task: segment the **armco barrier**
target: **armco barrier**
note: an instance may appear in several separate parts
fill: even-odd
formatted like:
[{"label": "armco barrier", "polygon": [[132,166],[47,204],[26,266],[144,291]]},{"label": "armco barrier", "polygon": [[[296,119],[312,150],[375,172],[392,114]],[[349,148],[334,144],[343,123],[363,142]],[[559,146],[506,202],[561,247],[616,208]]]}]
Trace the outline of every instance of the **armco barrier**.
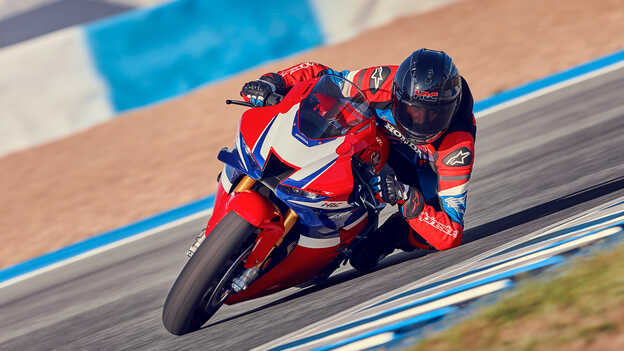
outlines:
[{"label": "armco barrier", "polygon": [[79,27],[73,27],[0,50],[0,88],[6,87],[0,95],[0,104],[3,108],[0,124],[0,155],[63,136],[114,117],[117,113],[140,107],[185,93],[202,85],[220,80],[254,66],[324,44],[348,39],[367,29],[384,23],[398,16],[425,10],[455,0],[392,0],[372,2],[355,0],[335,1],[327,0],[254,2],[241,1],[176,0],[156,7],[136,10]]}]

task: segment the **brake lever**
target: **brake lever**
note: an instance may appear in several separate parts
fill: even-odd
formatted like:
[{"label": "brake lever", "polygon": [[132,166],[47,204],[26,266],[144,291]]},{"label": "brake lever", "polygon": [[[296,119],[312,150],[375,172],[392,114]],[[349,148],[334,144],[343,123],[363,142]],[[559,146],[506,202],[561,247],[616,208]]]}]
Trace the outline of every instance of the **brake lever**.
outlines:
[{"label": "brake lever", "polygon": [[233,100],[227,99],[226,98],[225,103],[229,105],[230,104],[239,105],[249,107],[255,107],[255,105],[254,105],[250,102],[238,100]]},{"label": "brake lever", "polygon": [[[280,103],[284,96],[276,93],[274,93],[267,96],[266,103],[264,106],[269,106],[276,105]],[[226,98],[225,103],[229,105],[230,104],[239,105],[253,108],[258,106],[256,106],[250,102],[246,101],[236,100],[227,99]]]}]

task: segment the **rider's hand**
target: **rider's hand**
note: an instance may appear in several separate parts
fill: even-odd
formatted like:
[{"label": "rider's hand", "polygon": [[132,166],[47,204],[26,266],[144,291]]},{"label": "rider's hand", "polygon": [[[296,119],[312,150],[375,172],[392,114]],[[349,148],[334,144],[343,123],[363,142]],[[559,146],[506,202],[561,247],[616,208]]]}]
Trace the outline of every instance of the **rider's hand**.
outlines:
[{"label": "rider's hand", "polygon": [[262,76],[260,79],[246,83],[241,90],[240,94],[245,100],[250,102],[256,106],[264,106],[266,102],[267,97],[272,94],[279,94],[283,93],[285,83],[283,79],[280,75],[274,73],[270,73]]},{"label": "rider's hand", "polygon": [[401,204],[407,199],[408,192],[410,188],[409,186],[401,183],[397,178],[393,170],[388,165],[384,165],[379,174],[375,175],[369,179],[369,183],[373,191],[378,199],[386,203],[393,205],[398,203]]},{"label": "rider's hand", "polygon": [[240,93],[243,98],[244,98],[256,106],[263,106],[266,98],[275,91],[274,85],[260,79],[254,81],[248,82],[244,85]]},{"label": "rider's hand", "polygon": [[378,199],[386,203],[393,205],[398,204],[404,217],[408,219],[414,218],[419,216],[424,206],[424,199],[422,194],[418,188],[401,183],[397,178],[395,173],[388,165],[384,165],[379,174],[370,178],[369,182]]}]

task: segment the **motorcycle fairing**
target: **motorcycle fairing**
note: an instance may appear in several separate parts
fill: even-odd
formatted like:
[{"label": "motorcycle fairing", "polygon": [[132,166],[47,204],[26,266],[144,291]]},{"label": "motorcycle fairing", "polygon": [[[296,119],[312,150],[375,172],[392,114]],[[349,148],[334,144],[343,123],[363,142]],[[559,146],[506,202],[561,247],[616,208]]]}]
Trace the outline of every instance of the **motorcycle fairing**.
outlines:
[{"label": "motorcycle fairing", "polygon": [[[259,135],[250,151],[254,155],[259,155],[254,159],[266,162],[271,152],[282,162],[296,170],[281,182],[282,186],[276,186],[275,194],[298,214],[302,225],[302,234],[320,233],[327,234],[344,225],[350,216],[353,205],[346,201],[353,187],[351,168],[347,164],[351,155],[340,157],[335,150],[344,142],[346,137],[342,136],[330,139],[318,140],[313,143],[305,143],[294,136],[297,125],[296,119],[298,115],[299,104],[295,104],[285,113],[276,116]],[[285,193],[283,186],[287,186],[318,194],[314,199],[303,196],[295,196]],[[317,180],[323,183],[323,187],[309,187]],[[245,127],[240,132],[245,139]],[[285,135],[293,136],[285,139]],[[322,182],[321,177],[327,180]],[[262,163],[261,167],[267,167]]]},{"label": "motorcycle fairing", "polygon": [[258,155],[256,159],[260,168],[264,168],[265,162],[270,152],[274,152],[278,158],[288,165],[297,170],[282,183],[303,189],[306,185],[312,181],[331,165],[337,158],[336,148],[344,141],[345,137],[339,137],[329,141],[312,145],[307,145],[297,138],[284,136],[293,135],[292,131],[296,123],[295,121],[300,104],[296,103],[287,112],[278,114],[267,125],[257,139],[251,139],[255,133],[247,132],[246,124],[242,124],[241,134],[250,147],[253,155]]},{"label": "motorcycle fairing", "polygon": [[243,173],[238,169],[226,163],[222,172],[219,177],[219,181],[224,188],[225,192],[230,193],[233,188],[233,185]]}]

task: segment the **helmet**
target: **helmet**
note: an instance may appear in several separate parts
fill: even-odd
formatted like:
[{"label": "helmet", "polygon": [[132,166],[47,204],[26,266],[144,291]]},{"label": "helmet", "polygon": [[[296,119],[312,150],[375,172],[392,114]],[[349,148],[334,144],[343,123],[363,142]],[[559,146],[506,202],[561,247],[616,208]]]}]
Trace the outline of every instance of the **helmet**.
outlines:
[{"label": "helmet", "polygon": [[393,109],[396,121],[398,126],[409,140],[416,144],[424,144],[433,142],[447,130],[461,98],[461,79],[455,65],[452,60],[445,52],[426,49],[422,48],[412,53],[398,68],[393,81]]}]

